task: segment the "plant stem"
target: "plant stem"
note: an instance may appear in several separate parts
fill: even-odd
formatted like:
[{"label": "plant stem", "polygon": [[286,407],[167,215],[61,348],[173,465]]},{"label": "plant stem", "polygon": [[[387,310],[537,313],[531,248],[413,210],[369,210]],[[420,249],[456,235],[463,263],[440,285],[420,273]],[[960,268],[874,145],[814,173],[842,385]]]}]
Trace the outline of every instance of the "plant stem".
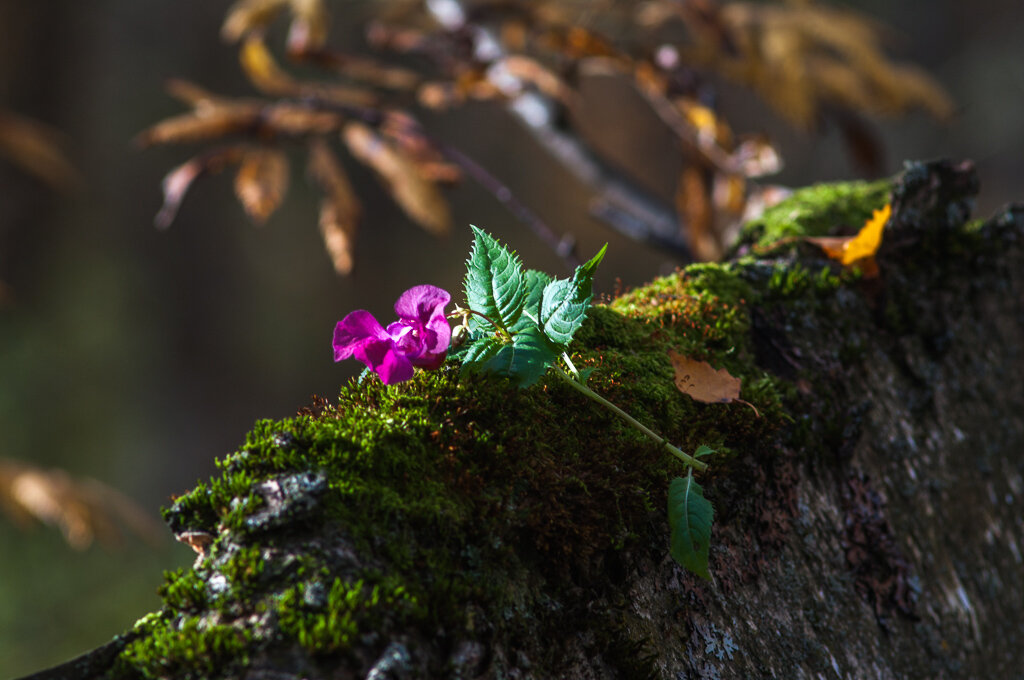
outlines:
[{"label": "plant stem", "polygon": [[673,455],[687,465],[699,471],[705,471],[708,465],[685,453],[670,443],[666,439],[648,428],[611,402],[601,396],[582,383],[576,380],[557,364],[555,367],[558,375],[575,389],[591,399],[611,410],[635,428],[662,445]]}]

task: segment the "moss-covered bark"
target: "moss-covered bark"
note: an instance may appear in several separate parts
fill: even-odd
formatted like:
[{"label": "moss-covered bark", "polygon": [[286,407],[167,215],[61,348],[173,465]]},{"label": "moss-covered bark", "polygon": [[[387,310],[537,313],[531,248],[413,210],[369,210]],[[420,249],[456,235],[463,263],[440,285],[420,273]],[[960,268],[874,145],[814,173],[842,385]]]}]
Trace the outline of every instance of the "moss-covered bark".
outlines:
[{"label": "moss-covered bark", "polygon": [[[539,678],[1006,677],[1024,667],[1024,571],[1020,547],[1024,537],[1024,388],[1024,212],[1012,208],[986,223],[966,221],[977,182],[969,165],[910,165],[896,183],[811,187],[752,226],[729,264],[695,266],[594,309],[575,346],[575,365],[596,367],[591,386],[688,451],[703,443],[718,449],[702,482],[716,509],[709,584],[685,572],[668,557],[666,481],[681,472],[677,462],[554,379],[520,392],[500,378],[461,377],[455,365],[391,388],[372,381],[345,386],[338,400],[286,421],[258,423],[242,448],[221,462],[223,474],[180,499],[166,512],[172,531],[203,549],[194,569],[167,574],[163,608],[103,649],[39,678]],[[895,211],[878,258],[881,276],[869,280],[840,270],[801,240],[778,238],[855,227],[890,198]],[[709,361],[743,379],[743,404],[697,405],[674,388],[668,349]]]}]

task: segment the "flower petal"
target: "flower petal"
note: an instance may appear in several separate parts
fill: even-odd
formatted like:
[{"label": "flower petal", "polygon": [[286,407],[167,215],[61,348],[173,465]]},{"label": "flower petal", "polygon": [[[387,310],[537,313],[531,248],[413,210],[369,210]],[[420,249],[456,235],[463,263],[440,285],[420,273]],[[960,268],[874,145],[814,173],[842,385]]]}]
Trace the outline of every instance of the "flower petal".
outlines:
[{"label": "flower petal", "polygon": [[379,362],[371,367],[378,375],[384,384],[391,385],[411,379],[414,372],[413,365],[407,357],[397,351],[393,347],[384,353]]},{"label": "flower petal", "polygon": [[333,338],[334,358],[336,362],[354,356],[356,351],[371,340],[384,341],[390,341],[389,337],[380,324],[370,313],[364,310],[356,310],[349,314],[336,325]]},{"label": "flower petal", "polygon": [[439,315],[443,317],[444,312],[443,308],[450,302],[451,296],[447,291],[432,285],[420,285],[409,289],[403,293],[395,304],[394,308],[397,315],[403,320],[418,321],[424,326]]}]

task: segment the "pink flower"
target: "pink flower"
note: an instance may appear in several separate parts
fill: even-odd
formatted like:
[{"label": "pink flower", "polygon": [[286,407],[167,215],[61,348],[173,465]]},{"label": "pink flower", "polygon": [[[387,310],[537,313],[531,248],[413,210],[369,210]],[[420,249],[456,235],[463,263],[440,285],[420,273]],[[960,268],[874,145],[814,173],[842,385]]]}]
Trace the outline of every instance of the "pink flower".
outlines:
[{"label": "pink flower", "polygon": [[451,330],[443,309],[450,301],[450,294],[442,289],[429,285],[420,285],[403,292],[393,308],[400,319],[385,328],[366,310],[353,311],[337,324],[334,332],[333,343],[335,361],[351,358],[359,360],[376,373],[386,385],[395,384],[412,378],[414,365],[429,370],[438,368],[444,360],[451,340]]}]

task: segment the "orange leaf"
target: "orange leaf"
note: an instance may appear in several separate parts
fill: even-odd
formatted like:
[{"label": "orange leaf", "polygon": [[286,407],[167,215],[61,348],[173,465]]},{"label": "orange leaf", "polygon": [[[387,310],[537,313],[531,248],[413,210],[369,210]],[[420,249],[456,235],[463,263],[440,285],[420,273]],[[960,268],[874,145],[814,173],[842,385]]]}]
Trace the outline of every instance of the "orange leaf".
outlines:
[{"label": "orange leaf", "polygon": [[883,230],[891,215],[891,205],[887,204],[883,209],[874,211],[872,218],[867,221],[864,226],[854,238],[846,244],[841,261],[844,265],[849,265],[861,259],[874,255],[879,247],[881,242]]},{"label": "orange leaf", "polygon": [[[855,263],[868,260],[873,257],[881,243],[884,228],[891,215],[891,205],[887,205],[881,209],[874,211],[873,215],[856,235],[851,237],[823,237],[807,238],[806,241],[815,245],[822,249],[827,256],[848,266]],[[869,264],[868,269],[874,269]]]},{"label": "orange leaf", "polygon": [[283,151],[273,149],[257,148],[244,152],[234,185],[236,194],[247,214],[258,223],[264,222],[279,206],[287,190],[289,178],[287,157]]},{"label": "orange leaf", "polygon": [[741,380],[733,377],[724,369],[714,369],[710,364],[683,356],[670,350],[668,354],[675,372],[674,382],[680,391],[703,403],[726,403],[739,400]]}]

